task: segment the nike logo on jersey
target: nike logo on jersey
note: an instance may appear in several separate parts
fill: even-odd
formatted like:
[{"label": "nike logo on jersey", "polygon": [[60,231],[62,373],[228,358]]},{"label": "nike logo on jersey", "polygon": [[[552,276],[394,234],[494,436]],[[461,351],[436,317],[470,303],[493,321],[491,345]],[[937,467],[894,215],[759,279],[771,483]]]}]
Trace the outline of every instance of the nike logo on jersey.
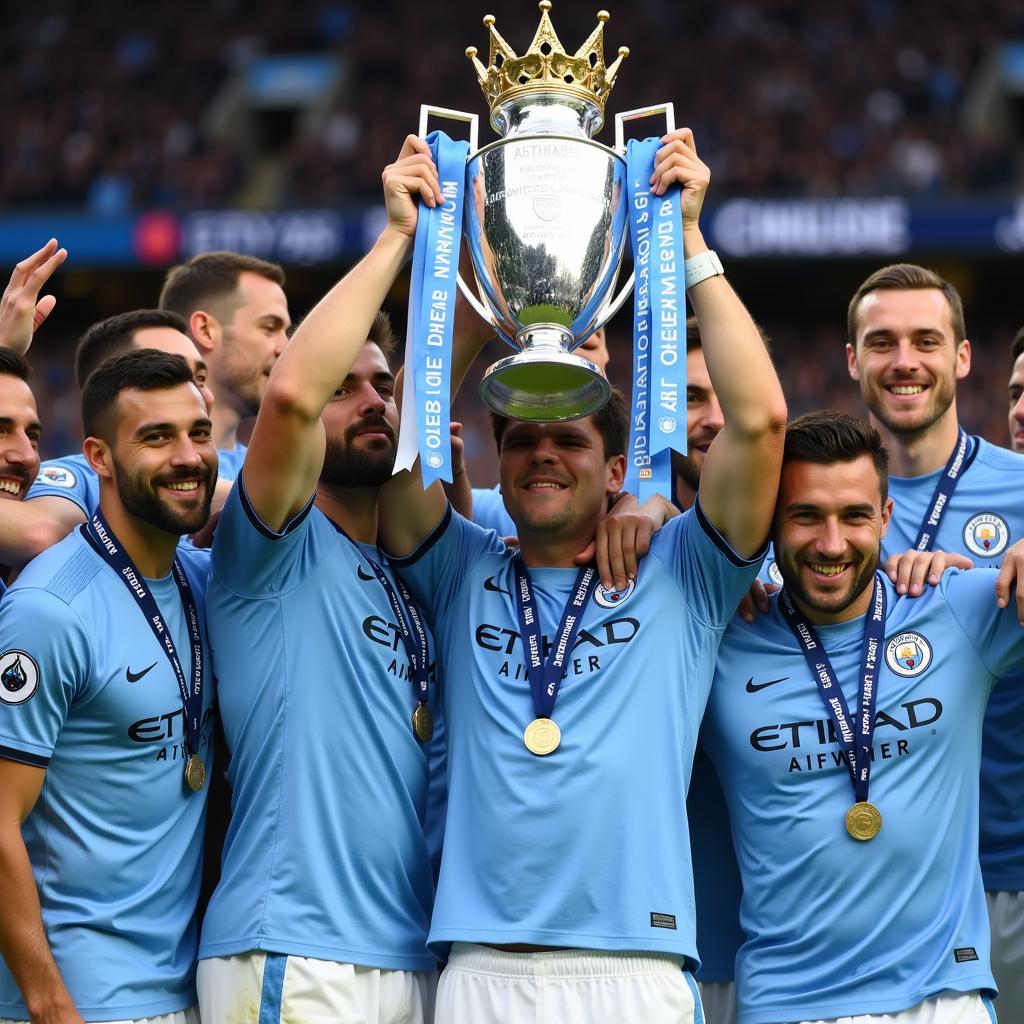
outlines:
[{"label": "nike logo on jersey", "polygon": [[132,672],[129,666],[126,670],[126,678],[129,683],[134,683],[138,681],[156,666],[156,661],[154,663],[137,673]]},{"label": "nike logo on jersey", "polygon": [[483,585],[484,589],[492,592],[504,594],[511,597],[509,590],[499,587],[495,581],[496,577],[492,576],[486,579]]},{"label": "nike logo on jersey", "polygon": [[771,680],[761,683],[754,683],[752,677],[746,681],[746,691],[752,694],[760,691],[779,682],[784,681],[790,677],[783,677]]},{"label": "nike logo on jersey", "polygon": [[373,581],[375,578],[375,576],[370,574],[365,573],[361,565],[357,565],[357,575],[360,580],[367,581]]}]

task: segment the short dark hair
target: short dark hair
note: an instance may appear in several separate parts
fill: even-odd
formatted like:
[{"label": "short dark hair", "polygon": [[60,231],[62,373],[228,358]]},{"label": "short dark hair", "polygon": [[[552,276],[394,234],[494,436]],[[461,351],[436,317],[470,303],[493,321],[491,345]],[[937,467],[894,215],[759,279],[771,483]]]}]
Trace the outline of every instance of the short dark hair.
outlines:
[{"label": "short dark hair", "polygon": [[1011,343],[1011,370],[1017,360],[1024,351],[1024,326],[1018,330]]},{"label": "short dark hair", "polygon": [[30,372],[30,367],[24,356],[11,348],[0,346],[0,375],[8,375],[16,377],[27,383]]},{"label": "short dark hair", "polygon": [[[629,416],[624,396],[617,387],[612,386],[609,401],[590,417],[602,438],[605,458],[625,453],[628,438]],[[516,421],[492,412],[491,416],[493,433],[500,454],[502,439],[509,424]]]},{"label": "short dark hair", "polygon": [[160,308],[174,311],[187,320],[196,310],[213,309],[218,318],[227,319],[233,315],[235,306],[230,303],[235,298],[241,273],[248,271],[285,287],[285,273],[280,265],[247,255],[228,251],[215,251],[195,255],[185,263],[171,268],[167,273],[158,301]]},{"label": "short dark hair", "polygon": [[791,461],[801,461],[824,465],[851,462],[863,456],[870,456],[878,475],[882,501],[888,498],[888,454],[876,429],[867,421],[845,413],[829,409],[810,412],[796,418],[787,425],[784,444],[783,465]]},{"label": "short dark hair", "polygon": [[956,288],[933,271],[915,264],[900,263],[884,267],[871,274],[859,287],[848,304],[848,342],[856,348],[857,317],[860,303],[869,293],[879,290],[918,290],[937,289],[944,295],[949,305],[955,344],[966,338],[965,320],[962,300]]},{"label": "short dark hair", "polygon": [[82,416],[85,435],[100,437],[110,441],[113,435],[111,417],[121,392],[128,389],[155,391],[193,382],[192,370],[184,358],[153,349],[130,349],[103,362],[87,379],[82,392]]},{"label": "short dark hair", "polygon": [[381,310],[376,313],[366,340],[377,345],[387,360],[391,359],[397,346],[397,338],[391,324],[390,317],[386,311]]},{"label": "short dark hair", "polygon": [[75,356],[75,375],[79,388],[83,388],[88,378],[102,362],[132,347],[135,335],[142,328],[168,327],[187,335],[187,325],[182,317],[168,310],[156,309],[139,309],[115,315],[92,325],[82,336],[77,344]]}]

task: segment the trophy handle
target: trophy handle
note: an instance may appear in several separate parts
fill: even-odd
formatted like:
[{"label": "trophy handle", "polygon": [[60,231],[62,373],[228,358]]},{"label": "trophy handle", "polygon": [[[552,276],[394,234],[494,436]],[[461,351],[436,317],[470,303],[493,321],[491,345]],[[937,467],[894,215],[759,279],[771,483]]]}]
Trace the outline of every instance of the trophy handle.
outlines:
[{"label": "trophy handle", "polygon": [[419,127],[418,135],[422,138],[426,136],[429,117],[434,116],[463,123],[468,123],[470,137],[469,141],[471,153],[475,153],[478,148],[478,135],[479,119],[478,115],[447,108],[433,106],[424,104],[420,106]]},{"label": "trophy handle", "polygon": [[621,154],[625,152],[625,122],[657,115],[663,113],[666,119],[667,133],[675,131],[674,102],[668,102],[661,104],[645,107],[619,113],[615,115],[615,151]]},{"label": "trophy handle", "polygon": [[[674,102],[665,103],[631,110],[615,114],[615,151],[621,154],[625,154],[625,122],[662,114],[665,116],[667,133],[675,130]],[[595,321],[598,325],[603,325],[615,315],[632,292],[635,280],[635,272],[631,274],[621,291],[602,308]]]},{"label": "trophy handle", "polygon": [[[479,115],[451,109],[423,104],[420,108],[418,136],[422,138],[426,137],[429,118],[432,116],[469,124],[470,153],[475,153],[478,148]],[[459,289],[469,304],[482,319],[496,327],[494,319],[486,307],[472,291],[461,275],[457,271],[456,282]]]}]

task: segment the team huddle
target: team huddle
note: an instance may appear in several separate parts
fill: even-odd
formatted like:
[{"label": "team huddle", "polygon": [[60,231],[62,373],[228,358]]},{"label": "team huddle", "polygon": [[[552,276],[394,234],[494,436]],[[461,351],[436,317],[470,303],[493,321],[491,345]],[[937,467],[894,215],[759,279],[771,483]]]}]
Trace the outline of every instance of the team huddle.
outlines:
[{"label": "team huddle", "polygon": [[[688,455],[673,457],[673,500],[624,494],[629,416],[621,393],[589,417],[545,424],[492,416],[500,486],[474,490],[460,465],[451,484],[424,486],[418,467],[394,474],[402,377],[391,364],[397,342],[381,306],[411,253],[419,209],[445,199],[426,143],[412,136],[383,176],[387,223],[367,255],[292,328],[280,267],[233,253],[202,254],[169,272],[156,309],[127,312],[90,327],[75,352],[85,438],[81,453],[39,465],[39,425],[24,354],[54,304],[39,291],[68,255],[53,241],[17,267],[0,306],[0,552],[9,584],[0,602],[0,1024],[343,1022],[347,1024],[700,1024],[979,1024],[1024,1021],[1024,762],[1015,738],[1024,707],[1023,455],[967,434],[957,419],[956,388],[972,361],[959,294],[932,271],[902,263],[872,273],[849,302],[847,358],[870,418],[823,410],[792,420],[763,336],[708,249],[698,219],[710,177],[686,128],[661,140],[651,190],[679,186],[688,277]],[[451,387],[456,391],[490,335],[468,317],[457,321]],[[1010,446],[1024,452],[1024,331],[1012,348]],[[601,331],[578,349],[604,371],[609,357]],[[247,447],[237,434],[255,416]]]}]

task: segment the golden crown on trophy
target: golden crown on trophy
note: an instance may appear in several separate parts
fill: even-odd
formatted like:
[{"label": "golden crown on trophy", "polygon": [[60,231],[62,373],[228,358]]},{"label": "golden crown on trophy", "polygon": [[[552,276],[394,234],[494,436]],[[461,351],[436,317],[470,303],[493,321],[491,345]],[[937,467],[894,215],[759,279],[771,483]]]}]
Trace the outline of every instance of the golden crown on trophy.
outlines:
[{"label": "golden crown on trophy", "polygon": [[482,19],[490,34],[490,54],[487,68],[478,60],[476,47],[467,47],[466,56],[473,60],[481,87],[492,111],[507,100],[535,92],[553,92],[571,93],[596,104],[603,115],[605,102],[613,87],[621,62],[629,53],[628,47],[620,47],[617,58],[611,66],[606,67],[603,54],[604,26],[610,16],[606,10],[597,13],[598,25],[574,55],[569,55],[560,43],[549,16],[552,5],[550,0],[540,0],[541,18],[532,43],[524,56],[518,56],[495,28],[495,16],[487,15]]}]

